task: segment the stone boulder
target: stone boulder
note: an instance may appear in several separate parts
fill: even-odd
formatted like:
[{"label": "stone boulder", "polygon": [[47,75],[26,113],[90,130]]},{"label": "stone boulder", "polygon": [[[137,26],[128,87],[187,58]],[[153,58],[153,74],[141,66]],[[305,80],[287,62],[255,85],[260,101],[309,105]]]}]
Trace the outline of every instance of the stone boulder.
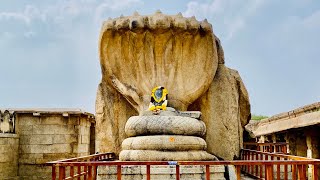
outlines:
[{"label": "stone boulder", "polygon": [[121,17],[105,21],[102,28],[99,41],[101,67],[102,71],[102,79],[98,88],[96,104],[96,149],[100,152],[112,151],[118,154],[121,150],[121,143],[127,136],[125,132],[125,125],[128,118],[137,115],[142,115],[150,100],[151,89],[157,86],[164,86],[169,92],[168,104],[179,111],[194,110],[202,112],[202,119],[208,129],[205,138],[208,145],[207,151],[224,159],[229,160],[239,156],[239,151],[242,146],[242,133],[244,125],[247,124],[250,114],[250,107],[248,94],[242,81],[237,71],[231,70],[224,65],[225,60],[220,40],[213,34],[212,27],[206,20],[199,22],[193,17],[185,19],[181,14],[170,16],[159,13],[149,16],[141,16],[137,14],[127,17]]},{"label": "stone boulder", "polygon": [[244,126],[248,123],[248,119],[250,116],[250,107],[248,94],[237,71],[228,68],[223,64],[219,64],[217,72],[212,84],[206,93],[188,108],[191,110],[200,110],[202,113],[202,119],[206,125],[207,131],[205,138],[208,145],[207,151],[226,160],[238,159],[240,150],[243,145],[243,134]]}]

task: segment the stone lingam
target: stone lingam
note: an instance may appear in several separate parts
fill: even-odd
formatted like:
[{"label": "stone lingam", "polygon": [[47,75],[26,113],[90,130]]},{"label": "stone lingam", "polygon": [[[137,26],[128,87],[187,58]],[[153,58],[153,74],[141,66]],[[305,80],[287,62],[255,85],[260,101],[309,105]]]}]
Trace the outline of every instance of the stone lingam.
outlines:
[{"label": "stone lingam", "polygon": [[[227,68],[224,64],[224,55],[220,40],[213,34],[212,25],[205,20],[197,21],[195,17],[186,18],[180,13],[176,15],[166,15],[158,11],[154,15],[144,16],[135,13],[131,16],[121,17],[104,21],[101,31],[99,42],[99,51],[102,74],[102,79],[98,89],[96,103],[96,149],[100,152],[114,152],[119,155],[120,160],[213,160],[217,158],[213,154],[225,160],[231,160],[238,157],[242,144],[242,132],[250,116],[250,107],[248,93],[237,71]],[[170,94],[168,98],[168,110],[160,111],[158,115],[146,111],[150,102],[150,93],[153,88],[160,85],[165,87]],[[199,112],[190,113],[186,111],[201,111],[201,118]]]},{"label": "stone lingam", "polygon": [[200,112],[179,112],[172,108],[167,108],[168,100],[168,93],[167,89],[161,86],[153,88],[151,95],[151,100],[149,104],[149,111],[145,111],[141,116],[134,116],[130,117],[125,126],[125,134],[129,137],[122,142],[122,150],[120,153],[119,159],[125,161],[169,161],[176,160],[174,161],[201,160],[211,160],[218,159],[214,156],[209,154],[205,151],[207,147],[205,140],[201,138],[205,133],[205,124],[200,119]]}]

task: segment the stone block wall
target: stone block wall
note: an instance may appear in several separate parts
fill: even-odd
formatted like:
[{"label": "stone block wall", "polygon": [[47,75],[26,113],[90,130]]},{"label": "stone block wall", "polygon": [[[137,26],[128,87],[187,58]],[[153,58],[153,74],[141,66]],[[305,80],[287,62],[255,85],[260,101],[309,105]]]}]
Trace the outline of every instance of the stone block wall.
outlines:
[{"label": "stone block wall", "polygon": [[0,133],[0,179],[18,179],[18,154],[19,140],[19,136],[15,134],[8,134]]},{"label": "stone block wall", "polygon": [[[82,110],[58,109],[42,109],[12,110],[11,108],[10,112],[14,112],[15,116],[15,131],[16,135],[12,134],[4,134],[9,137],[4,138],[0,136],[0,179],[4,179],[13,176],[18,176],[18,179],[28,180],[39,179],[51,179],[51,167],[45,166],[46,162],[82,156],[89,155],[90,151],[94,152],[94,145],[90,145],[94,139],[93,135],[90,133],[90,129],[94,128],[94,116],[91,114],[80,111]],[[6,171],[7,174],[2,174],[2,171]]]}]

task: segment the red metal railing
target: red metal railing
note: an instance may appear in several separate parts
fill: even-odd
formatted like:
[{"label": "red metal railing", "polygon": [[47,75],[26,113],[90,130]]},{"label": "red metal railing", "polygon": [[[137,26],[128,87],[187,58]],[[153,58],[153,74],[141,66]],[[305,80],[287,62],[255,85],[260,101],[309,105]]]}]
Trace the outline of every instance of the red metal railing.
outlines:
[{"label": "red metal railing", "polygon": [[[116,156],[114,153],[105,153],[101,154],[97,154],[86,156],[55,161],[46,164],[52,166],[52,179],[54,180],[58,178],[60,180],[76,179],[79,180],[83,177],[83,179],[96,179],[97,171],[97,166],[89,166],[85,164],[91,162],[106,161],[110,161],[115,160]],[[76,165],[67,165],[63,163],[73,163],[75,162],[80,162],[85,165],[74,164]],[[69,174],[69,176],[66,175]]]},{"label": "red metal railing", "polygon": [[[307,170],[308,164],[312,166],[312,179],[318,179],[318,165],[320,164],[320,160],[297,156],[275,153],[264,152],[252,150],[245,149],[241,151],[241,159],[250,162],[249,164],[242,166],[242,171],[258,178],[262,178],[269,179],[273,178],[280,179],[292,179],[294,180],[298,178],[301,179],[307,179]],[[269,165],[265,164],[260,164],[250,163],[253,161],[259,161],[272,162]]]},{"label": "red metal railing", "polygon": [[[96,179],[96,170],[98,166],[117,166],[117,179],[121,180],[122,176],[121,170],[121,166],[134,165],[146,166],[146,179],[150,180],[150,166],[155,165],[175,165],[176,171],[176,179],[180,180],[180,166],[185,165],[201,165],[206,167],[205,175],[207,180],[210,180],[210,166],[217,165],[234,165],[236,170],[237,179],[240,180],[241,170],[249,174],[259,178],[264,178],[268,180],[277,179],[288,179],[290,173],[292,179],[306,179],[306,169],[308,165],[313,166],[312,174],[314,180],[318,180],[318,175],[317,166],[320,165],[320,160],[306,158],[281,154],[262,152],[244,149],[241,153],[243,160],[231,161],[157,161],[96,161],[102,159],[110,160],[114,158],[114,154],[110,154],[109,159],[105,157],[106,154],[93,155],[92,158],[84,157],[80,158],[76,158],[60,161],[51,162],[47,164],[52,166],[52,179],[55,180],[78,179],[76,180],[85,179],[92,180]],[[75,172],[75,167],[77,167],[77,172]],[[78,162],[84,160],[86,162]],[[280,176],[282,172],[283,178]],[[281,171],[281,166],[283,167]]]},{"label": "red metal railing", "polygon": [[288,143],[284,142],[270,143],[259,143],[249,142],[245,142],[244,144],[243,142],[244,148],[244,149],[248,149],[260,151],[265,152],[273,152],[287,154]]}]

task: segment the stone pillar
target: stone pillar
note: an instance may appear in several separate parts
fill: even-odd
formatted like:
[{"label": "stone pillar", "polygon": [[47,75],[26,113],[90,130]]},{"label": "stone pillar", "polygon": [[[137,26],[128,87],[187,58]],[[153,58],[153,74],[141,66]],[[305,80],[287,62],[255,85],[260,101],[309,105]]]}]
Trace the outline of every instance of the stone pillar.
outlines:
[{"label": "stone pillar", "polygon": [[[277,136],[275,135],[277,134],[272,134],[271,137],[273,143],[276,143]],[[272,148],[272,149],[269,150],[272,151],[273,148],[273,150],[273,152],[277,152],[276,147],[275,145],[271,145],[270,148]]]},{"label": "stone pillar", "polygon": [[[319,158],[319,149],[318,151],[319,143],[319,136],[317,132],[320,132],[318,131],[319,129],[315,127],[314,128],[306,129],[305,131],[306,137],[307,153],[307,157],[310,158]],[[313,179],[312,176],[312,172],[313,168],[310,164],[308,167],[308,179]]]},{"label": "stone pillar", "polygon": [[265,143],[265,136],[262,135],[262,137],[261,135],[258,141],[258,143]]},{"label": "stone pillar", "polygon": [[306,138],[307,148],[307,156],[308,158],[312,158],[312,138],[309,133]]},{"label": "stone pillar", "polygon": [[287,153],[290,154],[291,154],[290,150],[289,141],[289,137],[287,132],[286,131],[285,135],[284,139],[285,137],[285,142],[287,143],[287,147],[286,150],[287,148]]},{"label": "stone pillar", "polygon": [[[310,134],[311,133],[307,133],[306,139],[307,147],[307,156],[308,158],[312,158],[312,138]],[[312,166],[310,165],[308,165],[308,179],[312,180],[310,179],[312,179]]]},{"label": "stone pillar", "polygon": [[276,134],[272,134],[272,142],[275,143],[276,143],[276,138],[277,140]]},{"label": "stone pillar", "polygon": [[318,133],[320,129],[316,127],[311,129],[306,129],[305,132],[306,136],[307,152],[307,157],[310,158],[319,158],[319,149],[318,151],[319,145],[319,137]]},{"label": "stone pillar", "polygon": [[[265,136],[260,136],[258,140],[258,143],[265,143]],[[261,144],[259,148],[256,148],[263,152],[264,150],[264,146],[262,145]]]}]

